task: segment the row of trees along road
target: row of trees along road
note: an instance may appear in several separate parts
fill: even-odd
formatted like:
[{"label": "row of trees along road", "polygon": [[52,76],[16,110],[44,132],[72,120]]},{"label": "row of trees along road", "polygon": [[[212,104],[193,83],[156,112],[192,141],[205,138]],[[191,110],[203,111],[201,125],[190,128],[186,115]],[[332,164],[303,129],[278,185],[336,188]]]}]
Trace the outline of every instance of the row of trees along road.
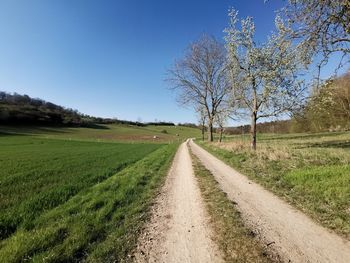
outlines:
[{"label": "row of trees along road", "polygon": [[252,17],[243,18],[238,26],[238,12],[232,9],[229,13],[230,22],[225,31],[225,45],[219,42],[213,37],[205,35],[189,46],[183,58],[176,61],[169,71],[169,78],[172,88],[178,91],[178,99],[181,104],[194,106],[198,113],[204,136],[204,122],[208,128],[208,140],[213,142],[213,125],[217,124],[222,132],[225,121],[229,118],[236,119],[249,115],[251,122],[251,148],[256,150],[256,123],[261,118],[276,117],[299,109],[307,95],[305,81],[299,76],[315,64],[315,57],[323,59],[316,65],[319,69],[326,64],[332,53],[341,53],[340,67],[349,62],[350,26],[350,6],[349,1],[341,0],[336,1],[326,0],[290,0],[285,7],[278,14],[275,21],[276,31],[270,35],[265,43],[256,43],[255,38],[255,27]]}]

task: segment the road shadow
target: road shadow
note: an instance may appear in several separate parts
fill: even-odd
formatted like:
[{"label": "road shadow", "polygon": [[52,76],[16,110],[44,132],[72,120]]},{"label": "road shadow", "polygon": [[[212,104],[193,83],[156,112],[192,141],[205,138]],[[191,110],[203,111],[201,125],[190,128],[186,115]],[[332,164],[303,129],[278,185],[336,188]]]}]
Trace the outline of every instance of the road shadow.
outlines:
[{"label": "road shadow", "polygon": [[19,134],[13,133],[2,131],[0,131],[0,137],[9,136],[24,136],[24,134]]},{"label": "road shadow", "polygon": [[109,130],[110,128],[108,126],[100,124],[90,123],[92,124],[85,124],[81,127],[85,128],[98,129],[105,130]]}]

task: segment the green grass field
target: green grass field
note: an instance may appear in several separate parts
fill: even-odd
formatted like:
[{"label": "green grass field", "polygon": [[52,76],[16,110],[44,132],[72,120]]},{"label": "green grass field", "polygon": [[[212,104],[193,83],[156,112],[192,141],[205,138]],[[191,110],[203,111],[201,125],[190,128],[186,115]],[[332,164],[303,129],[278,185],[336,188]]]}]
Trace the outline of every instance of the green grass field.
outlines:
[{"label": "green grass field", "polygon": [[108,129],[62,128],[21,128],[8,127],[0,133],[0,232],[0,262],[21,262],[25,261],[66,262],[86,261],[91,262],[110,262],[128,259],[128,254],[135,246],[138,234],[147,216],[153,198],[162,183],[178,145],[173,139],[171,144],[143,142],[141,132],[138,139],[121,143],[113,138],[104,138]]},{"label": "green grass field", "polygon": [[[76,128],[70,127],[63,127],[59,128],[51,127],[31,127],[25,126],[21,127],[15,126],[0,126],[0,130],[4,133],[29,135],[44,138],[50,138],[72,140],[84,140],[102,142],[109,142],[113,141],[118,142],[141,142],[164,143],[178,142],[188,138],[200,136],[200,130],[192,128],[180,126],[150,126],[142,127],[126,125],[119,125],[112,124],[108,125],[98,125],[94,128],[86,128],[80,127]],[[154,138],[155,135],[158,138]]]},{"label": "green grass field", "polygon": [[346,132],[338,133],[300,134],[274,135],[270,134],[260,134],[258,138],[258,148],[256,152],[249,150],[249,138],[245,136],[226,136],[224,143],[200,143],[211,152],[230,165],[284,198],[297,207],[310,215],[316,220],[346,237],[350,239],[350,133]]}]

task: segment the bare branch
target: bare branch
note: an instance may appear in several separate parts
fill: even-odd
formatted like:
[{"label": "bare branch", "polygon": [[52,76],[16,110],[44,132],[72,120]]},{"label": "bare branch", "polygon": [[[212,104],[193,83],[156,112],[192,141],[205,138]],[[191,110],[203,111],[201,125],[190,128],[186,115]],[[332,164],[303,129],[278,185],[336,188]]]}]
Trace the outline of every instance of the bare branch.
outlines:
[{"label": "bare branch", "polygon": [[222,107],[227,106],[226,102],[231,93],[231,89],[228,79],[228,67],[226,57],[226,51],[223,45],[216,41],[214,37],[204,36],[189,47],[186,52],[184,58],[174,63],[173,68],[168,71],[169,76],[168,80],[175,91],[177,91],[178,99],[181,104],[194,106],[196,110],[200,109],[201,114],[205,110],[209,133],[209,140],[213,140],[212,132],[215,116],[221,111]]}]

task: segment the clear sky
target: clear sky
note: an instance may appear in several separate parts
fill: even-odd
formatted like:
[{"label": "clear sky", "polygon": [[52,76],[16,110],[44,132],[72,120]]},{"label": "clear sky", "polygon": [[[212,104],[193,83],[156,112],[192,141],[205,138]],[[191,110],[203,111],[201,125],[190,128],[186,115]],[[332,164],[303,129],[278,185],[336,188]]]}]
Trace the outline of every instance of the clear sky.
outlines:
[{"label": "clear sky", "polygon": [[44,99],[63,106],[73,108],[90,115],[105,117],[116,117],[120,119],[151,121],[158,120],[178,122],[196,122],[196,118],[192,110],[179,107],[176,102],[174,94],[167,88],[168,83],[164,82],[166,71],[172,64],[175,59],[181,57],[185,48],[203,33],[211,34],[222,40],[224,35],[223,31],[228,22],[227,12],[229,7],[234,7],[239,10],[241,16],[254,16],[256,24],[257,38],[263,40],[274,27],[274,11],[282,6],[284,1],[280,0],[271,0],[265,4],[262,0],[114,0],[0,0],[0,90],[14,92]]}]

